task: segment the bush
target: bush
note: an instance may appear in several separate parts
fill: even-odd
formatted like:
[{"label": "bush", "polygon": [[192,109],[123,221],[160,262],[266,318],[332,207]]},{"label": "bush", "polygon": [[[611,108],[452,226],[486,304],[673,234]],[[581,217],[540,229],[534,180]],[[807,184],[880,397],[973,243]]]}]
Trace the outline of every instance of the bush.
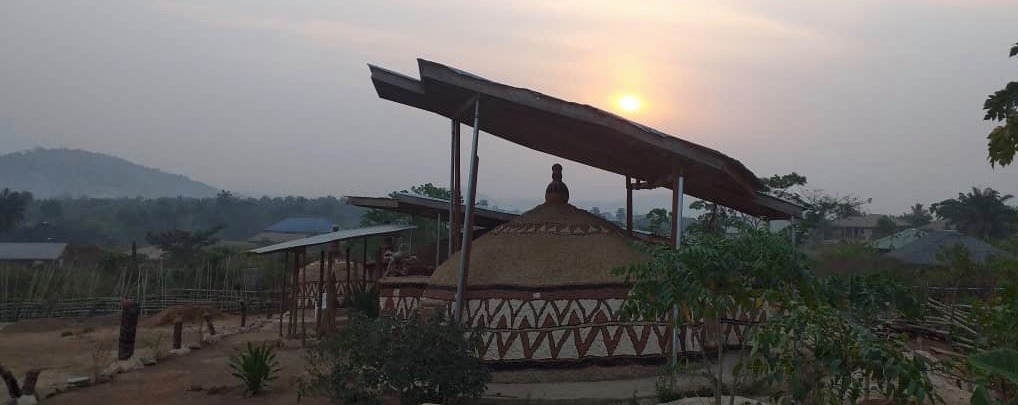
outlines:
[{"label": "bush", "polygon": [[233,371],[232,375],[240,379],[245,385],[246,391],[252,394],[256,394],[269,382],[277,378],[279,370],[274,348],[267,342],[256,346],[248,342],[245,349],[230,356],[229,365]]},{"label": "bush", "polygon": [[334,402],[360,404],[379,403],[383,395],[393,393],[400,397],[400,404],[418,404],[422,402],[443,402],[460,397],[479,397],[485,390],[491,374],[475,354],[480,342],[478,331],[469,330],[457,323],[447,323],[438,311],[426,317],[415,316],[405,321],[384,317],[373,319],[354,314],[346,328],[310,349],[307,354],[309,379],[301,384],[300,395],[325,396]]},{"label": "bush", "polygon": [[753,359],[750,368],[765,376],[773,383],[783,383],[790,392],[775,394],[776,398],[791,399],[798,403],[855,403],[868,396],[872,385],[876,392],[896,403],[914,403],[941,402],[928,376],[930,365],[922,356],[905,354],[909,351],[902,340],[881,338],[868,328],[827,305],[794,305],[784,310],[780,315],[761,325],[753,336]]},{"label": "bush", "polygon": [[347,303],[350,308],[366,318],[373,319],[378,317],[380,310],[379,305],[379,291],[376,285],[366,287],[356,283],[352,283],[350,293],[347,299]]}]

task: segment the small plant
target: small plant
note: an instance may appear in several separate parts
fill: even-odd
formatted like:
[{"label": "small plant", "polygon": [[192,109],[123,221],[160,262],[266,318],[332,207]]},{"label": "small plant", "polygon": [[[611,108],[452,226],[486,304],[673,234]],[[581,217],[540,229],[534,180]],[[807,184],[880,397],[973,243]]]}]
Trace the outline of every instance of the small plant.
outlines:
[{"label": "small plant", "polygon": [[101,376],[101,373],[113,362],[113,354],[114,340],[111,334],[106,333],[95,337],[93,345],[89,353],[91,362],[92,381],[97,382]]},{"label": "small plant", "polygon": [[161,332],[142,340],[143,348],[148,352],[150,357],[154,360],[158,360],[166,356],[163,350],[163,343],[166,338],[166,333]]},{"label": "small plant", "polygon": [[350,293],[348,297],[348,304],[352,310],[358,312],[365,317],[371,319],[377,318],[379,314],[379,291],[375,285],[369,286],[364,286],[354,283],[351,287]]},{"label": "small plant", "polygon": [[262,390],[267,383],[277,378],[276,374],[280,371],[274,348],[267,341],[255,346],[249,341],[245,349],[230,356],[229,365],[233,371],[232,375],[240,379],[245,385],[247,391],[253,395]]}]

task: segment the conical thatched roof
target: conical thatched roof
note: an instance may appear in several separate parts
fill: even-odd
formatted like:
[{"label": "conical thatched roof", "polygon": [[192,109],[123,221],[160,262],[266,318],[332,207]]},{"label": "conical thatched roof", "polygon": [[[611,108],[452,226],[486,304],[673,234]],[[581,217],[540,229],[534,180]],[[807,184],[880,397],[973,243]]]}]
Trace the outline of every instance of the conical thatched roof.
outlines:
[{"label": "conical thatched roof", "polygon": [[[624,282],[623,278],[611,274],[614,268],[648,261],[650,257],[634,246],[635,241],[614,224],[602,218],[568,204],[568,192],[557,176],[546,193],[546,202],[521,215],[510,222],[499,226],[473,242],[469,268],[468,286],[507,286],[540,287],[578,285],[602,285]],[[431,277],[431,286],[452,287],[457,285],[460,253],[456,253],[438,268]]]}]

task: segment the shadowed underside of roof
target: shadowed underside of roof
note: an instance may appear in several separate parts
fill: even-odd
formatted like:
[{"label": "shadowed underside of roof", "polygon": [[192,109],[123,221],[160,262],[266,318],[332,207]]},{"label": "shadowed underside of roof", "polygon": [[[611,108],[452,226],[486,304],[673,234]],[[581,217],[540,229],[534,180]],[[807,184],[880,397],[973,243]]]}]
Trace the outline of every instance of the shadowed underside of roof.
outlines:
[{"label": "shadowed underside of roof", "polygon": [[418,108],[472,125],[472,100],[480,96],[480,130],[528,148],[597,168],[669,188],[673,187],[672,177],[676,174],[685,175],[685,194],[711,201],[757,216],[782,220],[801,214],[802,207],[763,193],[759,179],[740,162],[712,149],[680,139],[591,106],[566,101],[533,91],[497,83],[441,64],[419,59],[420,80],[370,65],[373,83],[380,98]]}]

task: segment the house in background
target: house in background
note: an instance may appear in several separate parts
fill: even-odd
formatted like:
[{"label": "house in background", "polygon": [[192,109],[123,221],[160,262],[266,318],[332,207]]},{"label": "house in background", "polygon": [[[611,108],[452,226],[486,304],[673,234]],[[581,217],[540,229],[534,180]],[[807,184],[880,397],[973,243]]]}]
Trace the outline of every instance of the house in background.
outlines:
[{"label": "house in background", "polygon": [[891,216],[878,214],[867,214],[869,215],[856,216],[838,219],[832,222],[825,235],[825,240],[854,240],[861,241],[874,239],[874,232],[878,227],[881,218],[887,217],[900,229],[910,227],[909,223],[903,220],[895,218]]},{"label": "house in background", "polygon": [[60,243],[44,242],[40,243],[28,242],[14,242],[10,243],[0,243],[0,263],[26,264],[31,265],[54,264],[58,266],[62,266],[67,247],[67,243]]},{"label": "house in background", "polygon": [[320,217],[290,217],[273,224],[248,239],[250,243],[278,243],[305,238],[311,236],[330,232],[333,230],[334,222],[328,218]]},{"label": "house in background", "polygon": [[992,256],[1007,256],[1009,253],[980,240],[952,230],[921,230],[911,229],[894,234],[899,245],[895,245],[889,237],[880,239],[874,243],[887,248],[886,256],[893,258],[905,263],[920,265],[937,265],[941,264],[937,259],[937,253],[944,249],[956,245],[964,246],[969,252],[971,259],[975,262],[984,262]]}]

